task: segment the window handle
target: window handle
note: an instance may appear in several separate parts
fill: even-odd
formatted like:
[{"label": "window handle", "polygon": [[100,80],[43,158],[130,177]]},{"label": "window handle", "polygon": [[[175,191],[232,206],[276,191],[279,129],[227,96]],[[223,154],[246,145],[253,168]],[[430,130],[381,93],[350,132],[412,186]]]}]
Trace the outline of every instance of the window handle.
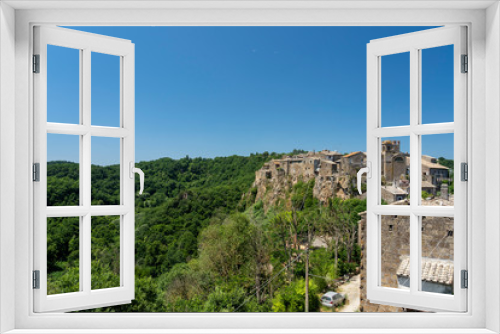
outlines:
[{"label": "window handle", "polygon": [[357,173],[357,188],[360,195],[362,194],[361,186],[362,178],[362,174],[365,173],[367,174],[367,178],[371,178],[371,162],[367,162],[367,167],[361,168]]},{"label": "window handle", "polygon": [[143,194],[144,186],[144,177],[145,179],[144,172],[140,169],[135,167],[134,163],[132,162],[130,162],[129,171],[130,169],[130,178],[134,179],[135,173],[139,174],[140,180],[140,188],[139,193],[140,195]]}]

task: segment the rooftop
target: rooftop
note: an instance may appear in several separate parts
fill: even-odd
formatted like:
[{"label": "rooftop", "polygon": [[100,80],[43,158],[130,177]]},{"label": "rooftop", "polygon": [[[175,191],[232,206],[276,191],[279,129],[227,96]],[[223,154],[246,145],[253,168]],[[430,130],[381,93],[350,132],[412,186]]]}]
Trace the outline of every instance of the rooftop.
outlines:
[{"label": "rooftop", "polygon": [[323,150],[320,152],[318,152],[324,155],[342,155],[342,154],[336,151],[331,151],[326,149],[324,150]]},{"label": "rooftop", "polygon": [[442,165],[438,163],[431,162],[428,158],[432,158],[433,157],[426,156],[422,156],[422,160],[421,161],[423,166],[430,168],[439,169],[444,169],[449,170],[449,168]]},{"label": "rooftop", "polygon": [[[422,274],[422,281],[434,282],[449,285],[453,284],[454,269],[454,265],[453,261],[449,260],[440,259],[434,258],[421,258]],[[397,275],[409,277],[410,275],[410,260],[409,256],[401,256],[401,262],[397,270]]]},{"label": "rooftop", "polygon": [[325,160],[321,160],[322,165],[323,163],[333,165],[339,164],[339,162],[337,161],[333,162],[335,161]]},{"label": "rooftop", "polygon": [[436,186],[430,182],[428,181],[422,181],[421,186],[423,188],[436,188]]},{"label": "rooftop", "polygon": [[344,157],[350,157],[360,154],[364,154],[366,153],[359,151],[355,151],[357,152],[354,152],[344,155]]},{"label": "rooftop", "polygon": [[392,186],[384,186],[383,189],[393,194],[398,195],[407,195],[407,192],[400,188]]}]

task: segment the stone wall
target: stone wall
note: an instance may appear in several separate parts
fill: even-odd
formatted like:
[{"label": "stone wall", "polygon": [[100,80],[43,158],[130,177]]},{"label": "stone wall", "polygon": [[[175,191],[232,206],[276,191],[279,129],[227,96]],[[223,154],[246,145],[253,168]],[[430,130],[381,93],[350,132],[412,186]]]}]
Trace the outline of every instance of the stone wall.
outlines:
[{"label": "stone wall", "polygon": [[[362,213],[361,216],[358,227],[358,242],[361,248],[360,287],[360,312],[403,312],[403,308],[370,303],[367,298],[366,291],[366,270],[367,266],[366,259],[367,244],[366,239],[366,213]],[[383,267],[383,271],[387,274],[383,276],[382,284],[385,286],[397,287],[397,278],[395,274],[399,263],[398,256],[395,256],[393,266],[389,261],[382,259]],[[401,233],[404,229],[404,225],[402,221],[398,229]],[[389,274],[390,270],[394,270],[394,277],[392,280]],[[399,254],[396,250],[397,245],[394,241],[394,249],[393,254]],[[387,248],[385,252],[388,256]],[[399,241],[398,245],[402,244]],[[408,250],[407,254],[409,254]]]},{"label": "stone wall", "polygon": [[306,183],[315,178],[315,185],[313,189],[313,196],[323,203],[327,202],[329,198],[335,198],[341,186],[339,183],[339,163],[335,163],[315,156],[307,156],[302,158],[294,158],[276,159],[264,164],[262,168],[256,172],[255,182],[253,186],[256,190],[255,201],[262,201],[265,209],[287,200],[287,195],[289,195],[294,185],[300,182]]},{"label": "stone wall", "polygon": [[[398,284],[396,272],[402,260],[410,254],[410,225],[408,216],[383,216],[381,223],[381,251],[382,255],[381,262],[382,268],[381,285],[385,287],[397,288]],[[453,218],[441,217],[422,217],[422,256],[426,258],[433,258],[447,260],[453,260],[454,249],[453,234]],[[367,249],[366,238],[366,213],[362,213],[359,225],[358,241],[362,250],[360,280],[361,280],[360,307],[360,312],[401,312],[405,311],[403,308],[370,303],[367,299],[366,292],[366,253]],[[400,205],[409,201],[401,201]]]}]

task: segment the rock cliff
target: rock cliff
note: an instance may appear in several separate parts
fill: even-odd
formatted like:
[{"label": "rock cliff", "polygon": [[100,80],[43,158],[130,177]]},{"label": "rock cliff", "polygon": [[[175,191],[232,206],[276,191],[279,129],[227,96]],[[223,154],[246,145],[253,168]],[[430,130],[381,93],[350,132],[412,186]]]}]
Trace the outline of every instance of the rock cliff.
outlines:
[{"label": "rock cliff", "polygon": [[303,155],[285,156],[281,159],[275,159],[265,164],[261,169],[257,171],[255,180],[250,195],[255,196],[255,202],[262,201],[265,209],[279,204],[290,205],[290,195],[294,186],[301,182],[313,187],[313,196],[323,203],[327,202],[329,198],[339,197],[344,199],[356,196],[355,190],[356,172],[366,164],[366,155],[362,152],[356,152],[346,155],[333,151],[324,150],[320,152],[310,152]]}]

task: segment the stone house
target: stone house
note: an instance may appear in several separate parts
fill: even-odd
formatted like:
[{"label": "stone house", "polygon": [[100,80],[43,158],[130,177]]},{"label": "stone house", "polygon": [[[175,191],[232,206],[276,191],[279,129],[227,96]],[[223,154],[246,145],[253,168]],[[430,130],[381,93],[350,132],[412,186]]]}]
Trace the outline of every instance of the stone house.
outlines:
[{"label": "stone house", "polygon": [[336,151],[334,151],[326,150],[326,149],[321,151],[320,150],[319,154],[322,159],[327,160],[334,162],[338,162],[341,158],[344,155]]},{"label": "stone house", "polygon": [[340,163],[339,162],[335,162],[328,160],[321,160],[320,162],[319,175],[322,176],[326,177],[335,175],[339,173],[339,167]]},{"label": "stone house", "polygon": [[422,158],[422,174],[423,180],[432,183],[437,189],[439,191],[441,187],[442,181],[450,179],[450,175],[449,168],[442,165],[438,163],[437,159],[431,156],[423,155]]},{"label": "stone house", "polygon": [[[422,291],[449,294],[453,294],[454,250],[454,240],[453,236],[454,226],[453,218],[445,217],[423,217],[422,222],[422,273]],[[410,224],[408,216],[382,216],[381,221],[381,286],[386,287],[405,289],[409,288],[409,281],[410,273],[409,269],[410,235]],[[360,219],[358,227],[358,243],[361,247],[360,286],[360,312],[402,312],[408,310],[398,307],[370,303],[366,294],[366,212],[360,214]],[[439,200],[426,201],[425,205],[442,205]],[[392,204],[397,205],[409,205],[409,200],[404,200]],[[446,203],[452,206],[453,203]]]},{"label": "stone house", "polygon": [[[359,169],[366,166],[366,153],[359,151],[343,155],[336,151],[323,150],[319,152],[312,151],[305,154],[290,156],[284,156],[280,159],[275,159],[265,164],[256,174],[256,180],[253,187],[258,187],[257,200],[262,199],[265,193],[269,193],[268,187],[275,187],[274,198],[283,197],[287,190],[299,181],[307,182],[314,178],[315,182],[314,195],[322,202],[326,202],[330,198],[336,197],[346,199],[352,196],[357,196],[357,192],[353,190],[356,184],[356,175]],[[400,151],[400,141],[394,140],[387,140],[382,143],[382,164],[381,168],[382,176],[382,197],[387,203],[391,203],[408,198],[410,184],[409,177],[410,155]],[[437,158],[423,155],[422,160],[422,190],[435,197],[441,190],[443,180],[448,180],[450,174],[448,168],[437,163]],[[443,198],[448,199],[447,190]],[[362,182],[366,182],[365,175]]]},{"label": "stone house", "polygon": [[382,199],[388,203],[391,203],[403,200],[407,198],[409,193],[405,190],[401,188],[391,185],[387,186],[382,186],[381,189],[381,193]]},{"label": "stone house", "polygon": [[429,194],[434,195],[438,194],[437,193],[437,186],[430,182],[425,180],[422,180],[421,185],[421,189]]},{"label": "stone house", "polygon": [[351,195],[351,188],[358,170],[366,165],[366,154],[363,152],[355,152],[344,156],[336,151],[323,150],[319,152],[309,152],[305,155],[283,156],[282,159],[275,159],[264,164],[262,168],[256,172],[256,177],[253,186],[257,188],[256,200],[264,200],[271,205],[277,202],[280,198],[284,198],[293,185],[300,181],[305,182],[315,179],[315,185],[313,191],[314,196],[324,203],[330,198],[338,197],[343,198],[349,198]]},{"label": "stone house", "polygon": [[381,160],[382,161],[381,170],[384,181],[389,184],[393,184],[397,181],[406,177],[409,173],[409,154],[400,151],[400,140],[387,140],[382,143],[382,147]]},{"label": "stone house", "polygon": [[353,152],[345,155],[340,158],[342,174],[346,175],[355,176],[358,170],[366,166],[366,152],[356,151],[358,152]]}]

